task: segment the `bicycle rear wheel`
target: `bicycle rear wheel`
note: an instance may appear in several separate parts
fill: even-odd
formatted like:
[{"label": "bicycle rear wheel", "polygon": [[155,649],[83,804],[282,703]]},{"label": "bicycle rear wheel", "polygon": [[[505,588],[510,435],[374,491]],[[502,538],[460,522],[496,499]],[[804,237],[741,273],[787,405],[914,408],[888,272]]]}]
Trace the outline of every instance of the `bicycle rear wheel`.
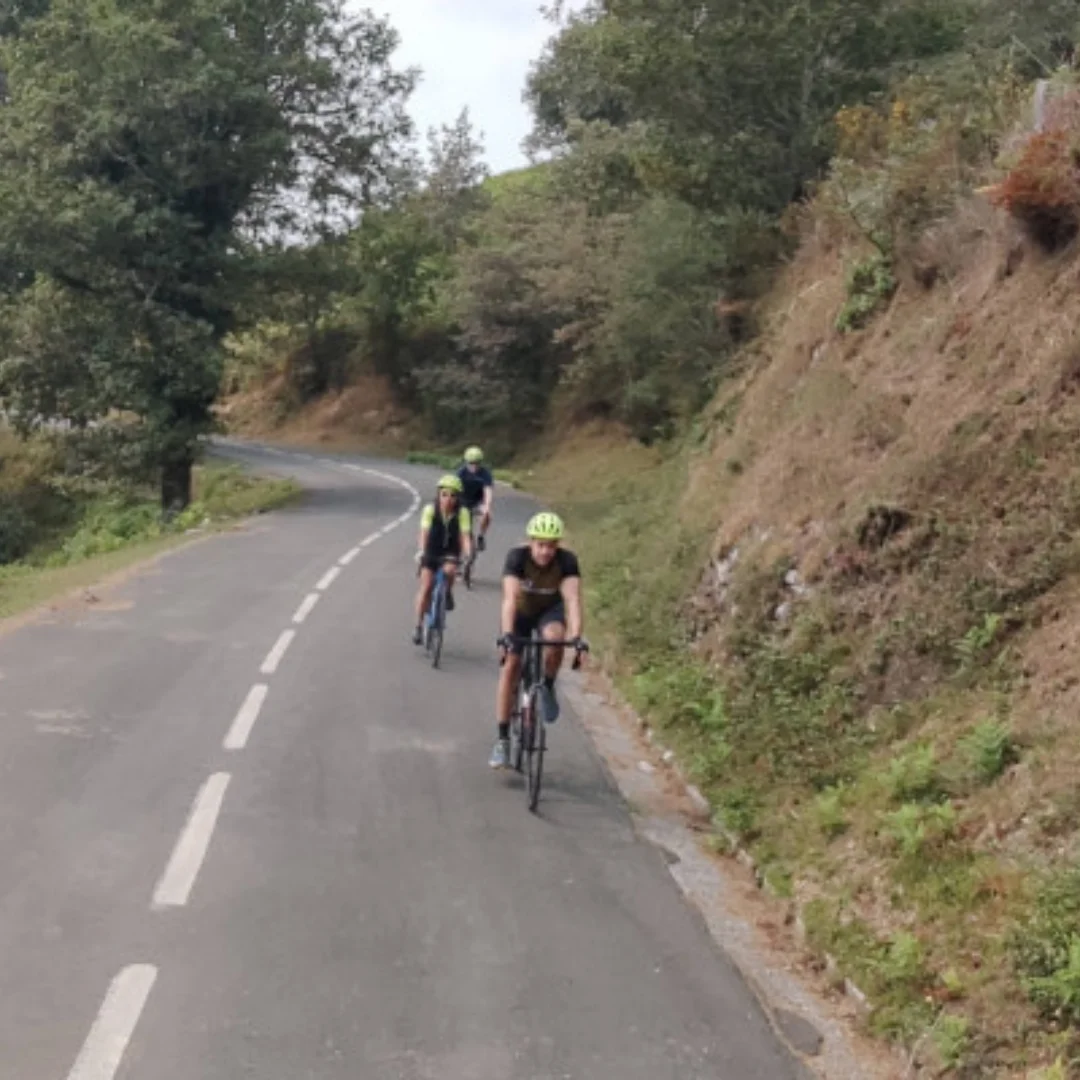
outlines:
[{"label": "bicycle rear wheel", "polygon": [[538,686],[533,688],[530,692],[528,711],[530,721],[526,755],[527,761],[527,782],[526,787],[529,811],[536,813],[542,784],[543,764],[546,747],[546,733]]}]

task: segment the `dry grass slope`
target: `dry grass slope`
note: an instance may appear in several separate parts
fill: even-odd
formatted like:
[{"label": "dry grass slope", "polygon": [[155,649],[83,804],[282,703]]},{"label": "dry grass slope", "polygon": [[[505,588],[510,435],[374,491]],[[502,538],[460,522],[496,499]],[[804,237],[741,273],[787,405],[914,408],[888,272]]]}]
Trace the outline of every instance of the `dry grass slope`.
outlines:
[{"label": "dry grass slope", "polygon": [[770,299],[765,332],[713,405],[705,425],[678,453],[626,449],[616,434],[580,430],[555,448],[534,483],[566,509],[589,573],[591,605],[618,649],[624,686],[683,750],[726,824],[751,844],[775,886],[805,904],[811,936],[871,992],[873,1029],[911,1047],[928,1074],[1028,1076],[1028,1068],[1080,1058],[1080,904],[1061,904],[1061,882],[1080,882],[1080,749],[1075,645],[1080,642],[1080,266],[1073,249],[1049,257],[1019,243],[989,207],[964,207],[963,242],[932,289],[905,281],[885,311],[863,331],[841,335],[835,328],[851,251],[813,234]]}]

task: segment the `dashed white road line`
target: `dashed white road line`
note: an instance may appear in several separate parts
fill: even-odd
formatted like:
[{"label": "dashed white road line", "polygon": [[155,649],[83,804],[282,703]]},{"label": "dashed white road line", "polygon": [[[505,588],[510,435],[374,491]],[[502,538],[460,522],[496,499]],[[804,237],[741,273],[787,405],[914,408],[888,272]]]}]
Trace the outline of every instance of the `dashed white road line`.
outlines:
[{"label": "dashed white road line", "polygon": [[262,664],[260,670],[262,674],[271,675],[275,673],[288,648],[295,637],[297,631],[289,629],[282,632],[282,633]]},{"label": "dashed white road line", "polygon": [[362,549],[370,545],[379,539],[379,533],[373,533],[365,538],[359,545]]},{"label": "dashed white road line", "polygon": [[307,595],[298,608],[293,617],[293,622],[298,625],[303,623],[319,601],[321,597],[319,593],[315,592]]},{"label": "dashed white road line", "polygon": [[323,591],[329,588],[340,574],[341,571],[339,566],[334,566],[328,570],[316,585],[316,589]]},{"label": "dashed white road line", "polygon": [[197,794],[188,819],[153,895],[153,907],[177,907],[187,903],[197,875],[205,858],[230,779],[229,773],[215,773],[209,777]]},{"label": "dashed white road line", "polygon": [[253,686],[237,714],[223,743],[224,749],[230,751],[243,750],[267,696],[270,687],[260,683]]},{"label": "dashed white road line", "polygon": [[346,552],[339,560],[339,566],[346,567],[361,553],[361,548],[359,545]]},{"label": "dashed white road line", "polygon": [[68,1080],[111,1080],[117,1072],[157,976],[157,967],[147,964],[136,964],[123,968],[112,981],[100,1009],[75,1063],[68,1075]]}]

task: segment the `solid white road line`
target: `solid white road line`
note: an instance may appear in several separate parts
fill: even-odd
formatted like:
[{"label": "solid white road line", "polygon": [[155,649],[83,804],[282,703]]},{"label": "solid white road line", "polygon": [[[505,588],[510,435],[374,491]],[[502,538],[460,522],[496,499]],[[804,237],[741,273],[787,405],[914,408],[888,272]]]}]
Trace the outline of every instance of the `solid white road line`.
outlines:
[{"label": "solid white road line", "polygon": [[300,605],[293,617],[294,624],[302,624],[314,608],[320,599],[320,593],[310,593],[305,598]]},{"label": "solid white road line", "polygon": [[186,904],[207,851],[230,779],[229,773],[216,773],[209,777],[197,795],[187,822],[178,840],[168,864],[154,892],[153,903],[154,907],[181,906]]},{"label": "solid white road line", "polygon": [[321,591],[328,589],[330,585],[334,582],[341,572],[339,566],[334,566],[323,576],[317,584],[316,588]]},{"label": "solid white road line", "polygon": [[284,630],[260,667],[261,674],[270,675],[275,673],[284,655],[296,634],[295,630]]},{"label": "solid white road line", "polygon": [[77,1059],[68,1076],[68,1080],[112,1080],[118,1069],[157,976],[157,967],[147,964],[136,964],[125,968],[114,978]]},{"label": "solid white road line", "polygon": [[236,716],[223,743],[224,749],[229,751],[242,750],[245,746],[267,696],[269,688],[266,684],[256,684],[251,689]]}]

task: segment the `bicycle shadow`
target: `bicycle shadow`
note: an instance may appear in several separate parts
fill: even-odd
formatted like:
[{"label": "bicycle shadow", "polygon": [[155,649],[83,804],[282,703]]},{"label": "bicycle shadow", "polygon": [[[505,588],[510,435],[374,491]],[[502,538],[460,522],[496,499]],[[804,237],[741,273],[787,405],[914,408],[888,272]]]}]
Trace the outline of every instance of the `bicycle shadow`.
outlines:
[{"label": "bicycle shadow", "polygon": [[[604,775],[549,775],[546,765],[539,804],[534,816],[548,825],[561,829],[582,828],[582,815],[589,816],[594,815],[607,819],[622,819],[629,811],[629,806]],[[504,775],[504,787],[524,801],[526,777],[512,770]]]}]

